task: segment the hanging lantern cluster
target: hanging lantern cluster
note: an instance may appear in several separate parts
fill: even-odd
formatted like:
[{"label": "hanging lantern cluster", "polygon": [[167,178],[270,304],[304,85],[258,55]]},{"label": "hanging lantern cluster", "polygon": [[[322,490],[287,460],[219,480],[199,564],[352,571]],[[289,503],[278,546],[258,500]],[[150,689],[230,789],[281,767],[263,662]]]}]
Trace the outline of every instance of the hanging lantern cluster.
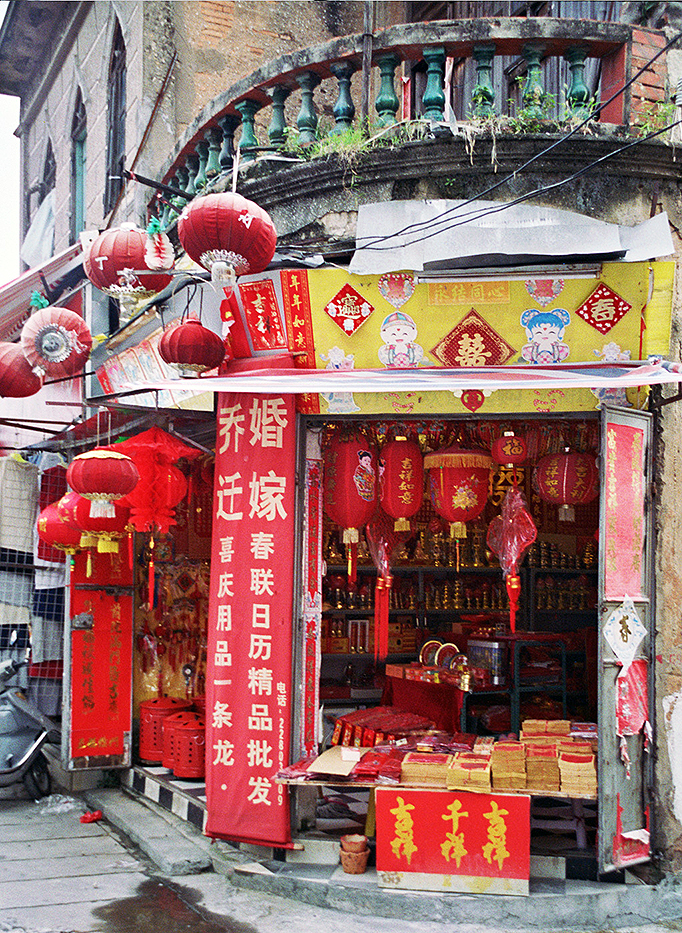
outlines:
[{"label": "hanging lantern cluster", "polygon": [[99,289],[119,301],[124,315],[129,315],[138,301],[156,294],[171,282],[172,276],[168,274],[174,263],[174,250],[167,235],[161,232],[158,221],[154,220],[146,232],[132,223],[123,223],[120,227],[105,231],[97,236],[84,252],[84,270],[89,280]]},{"label": "hanging lantern cluster", "polygon": [[224,287],[234,287],[237,275],[254,274],[265,270],[274,256],[277,236],[273,222],[266,211],[253,202],[236,193],[226,192],[211,194],[195,198],[185,206],[177,222],[178,237],[187,255],[204,268],[211,272],[212,279]]},{"label": "hanging lantern cluster", "polygon": [[232,358],[231,351],[219,335],[202,325],[199,320],[189,319],[165,330],[159,342],[159,353],[164,361],[178,370],[185,376],[195,376],[218,367],[226,357]]},{"label": "hanging lantern cluster", "polygon": [[591,454],[566,451],[545,456],[536,465],[534,480],[539,497],[546,502],[559,506],[559,521],[575,521],[575,506],[587,504],[595,499],[598,494],[599,475],[595,457]]},{"label": "hanging lantern cluster", "polygon": [[140,478],[140,474],[136,465],[132,459],[117,450],[106,448],[97,448],[75,457],[67,469],[66,480],[73,490],[91,502],[89,515],[95,518],[115,518],[114,502],[133,492]]}]

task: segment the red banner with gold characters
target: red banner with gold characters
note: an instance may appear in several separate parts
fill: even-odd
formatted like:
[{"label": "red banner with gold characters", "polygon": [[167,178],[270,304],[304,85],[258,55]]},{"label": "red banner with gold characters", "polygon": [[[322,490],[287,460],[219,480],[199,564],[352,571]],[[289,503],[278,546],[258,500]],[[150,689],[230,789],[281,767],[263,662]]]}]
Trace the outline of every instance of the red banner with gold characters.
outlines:
[{"label": "red banner with gold characters", "polygon": [[[89,576],[86,552],[77,552],[71,578],[71,712],[70,759],[97,758],[104,756],[120,757],[119,765],[129,763],[132,705],[132,592],[133,576],[129,561],[127,543],[121,543],[119,554],[92,552]],[[108,590],[92,588],[96,582],[106,583]],[[113,586],[121,589],[111,593]]]},{"label": "red banner with gold characters", "polygon": [[211,575],[208,628],[207,697],[206,715],[208,835],[271,845],[284,845],[290,842],[289,802],[286,789],[272,778],[288,762],[292,694],[292,631],[296,432],[293,396],[280,397],[222,393],[218,397]]},{"label": "red banner with gold characters", "polygon": [[627,425],[609,424],[606,436],[607,453],[605,469],[606,521],[604,532],[605,541],[604,586],[605,599],[620,601],[626,596],[635,599],[641,596],[643,570],[642,561],[644,542],[645,492],[644,483],[644,467],[645,437],[643,429]]},{"label": "red banner with gold characters", "polygon": [[478,878],[515,879],[525,881],[529,878],[530,862],[530,797],[522,795],[481,794],[465,792],[402,787],[376,788],[376,872],[389,874],[389,882],[396,874],[417,873]]}]

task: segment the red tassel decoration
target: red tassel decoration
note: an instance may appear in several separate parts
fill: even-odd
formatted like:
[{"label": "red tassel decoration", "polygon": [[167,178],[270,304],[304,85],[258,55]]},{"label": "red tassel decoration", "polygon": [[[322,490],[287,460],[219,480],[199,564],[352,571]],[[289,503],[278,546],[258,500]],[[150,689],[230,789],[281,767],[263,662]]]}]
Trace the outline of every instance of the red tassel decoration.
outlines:
[{"label": "red tassel decoration", "polygon": [[155,575],[154,548],[155,541],[152,534],[150,541],[149,548],[148,584],[149,591],[148,600],[148,604],[150,610],[154,607]]},{"label": "red tassel decoration", "polygon": [[348,582],[354,586],[357,584],[357,556],[358,542],[354,541],[347,544],[348,562]]},{"label": "red tassel decoration", "polygon": [[374,654],[375,660],[385,660],[388,654],[389,638],[389,618],[390,594],[392,583],[392,576],[379,576],[376,581],[375,592],[375,647]]}]

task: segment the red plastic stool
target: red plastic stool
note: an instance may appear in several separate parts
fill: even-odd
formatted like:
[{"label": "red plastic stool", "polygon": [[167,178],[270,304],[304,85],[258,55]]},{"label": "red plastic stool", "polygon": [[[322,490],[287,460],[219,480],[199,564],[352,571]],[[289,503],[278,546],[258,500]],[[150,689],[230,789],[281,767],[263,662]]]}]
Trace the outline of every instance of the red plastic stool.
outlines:
[{"label": "red plastic stool", "polygon": [[174,713],[191,708],[191,701],[183,700],[176,698],[166,697],[140,703],[140,720],[139,757],[143,760],[153,762],[161,762],[163,754],[163,734],[162,730],[163,720],[168,716]]},{"label": "red plastic stool", "polygon": [[174,756],[175,762],[173,768],[174,775],[179,778],[203,778],[205,774],[205,720],[196,714],[191,714],[198,716],[194,722],[187,720],[177,723],[172,730],[174,734]]},{"label": "red plastic stool", "polygon": [[184,710],[173,714],[165,718],[162,725],[163,739],[163,746],[162,763],[163,767],[173,770],[175,759],[175,749],[176,727],[185,722],[195,723],[200,714],[190,710]]}]

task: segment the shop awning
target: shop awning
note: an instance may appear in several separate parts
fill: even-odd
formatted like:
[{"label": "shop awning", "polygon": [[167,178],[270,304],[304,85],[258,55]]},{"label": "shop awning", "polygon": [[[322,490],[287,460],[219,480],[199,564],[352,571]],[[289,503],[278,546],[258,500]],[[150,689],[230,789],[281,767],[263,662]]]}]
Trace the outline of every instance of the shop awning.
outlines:
[{"label": "shop awning", "polygon": [[198,392],[242,392],[256,394],[288,394],[346,392],[425,392],[475,390],[487,392],[503,389],[597,388],[613,388],[682,382],[682,365],[659,360],[585,364],[580,363],[545,366],[515,365],[494,367],[462,368],[374,369],[342,371],[289,368],[261,370],[206,378],[185,378],[156,382],[123,384],[124,394],[177,388]]}]

